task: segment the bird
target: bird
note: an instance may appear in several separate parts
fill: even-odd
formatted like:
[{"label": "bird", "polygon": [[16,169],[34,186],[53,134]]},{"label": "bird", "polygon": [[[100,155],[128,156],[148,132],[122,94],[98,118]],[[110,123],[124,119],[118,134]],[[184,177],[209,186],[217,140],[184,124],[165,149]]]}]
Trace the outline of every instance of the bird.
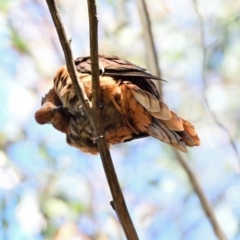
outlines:
[{"label": "bird", "polygon": [[[183,152],[187,152],[187,147],[200,146],[200,140],[193,125],[188,121],[180,117],[170,109],[161,99],[158,89],[152,80],[163,80],[158,77],[152,75],[146,69],[115,56],[105,55],[101,54],[99,58],[100,104],[101,114],[100,116],[105,136],[109,149],[111,145],[126,142],[145,137],[151,136],[161,141],[170,145]],[[99,153],[96,142],[99,136],[94,136],[94,132],[88,117],[81,104],[74,90],[73,84],[67,69],[66,64],[57,70],[53,82],[53,86],[49,91],[42,99],[40,109],[36,111],[35,116],[36,122],[40,124],[45,124],[50,123],[56,129],[66,135],[66,142],[70,145],[77,148],[86,153],[95,154]],[[92,101],[92,86],[91,63],[90,56],[76,58],[74,62],[76,67],[78,80],[82,83],[85,92],[89,100]]]}]

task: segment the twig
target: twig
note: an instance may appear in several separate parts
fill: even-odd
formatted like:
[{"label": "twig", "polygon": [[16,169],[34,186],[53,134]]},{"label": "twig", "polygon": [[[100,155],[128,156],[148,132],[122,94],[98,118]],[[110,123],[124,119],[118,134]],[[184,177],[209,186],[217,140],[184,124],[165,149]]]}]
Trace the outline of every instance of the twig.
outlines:
[{"label": "twig", "polygon": [[[91,68],[92,82],[92,106],[93,110],[92,113],[94,121],[94,123],[96,127],[95,131],[95,136],[101,136],[103,133],[101,122],[100,101],[100,92],[99,71],[99,67],[98,46],[98,22],[95,1],[89,0],[88,1],[88,13],[89,17],[90,43]],[[97,132],[99,131],[100,133]]]},{"label": "twig", "polygon": [[110,188],[113,198],[115,208],[121,224],[126,235],[127,239],[138,240],[138,237],[128,212],[124,198],[120,187],[111,157],[110,153],[107,146],[100,120],[100,103],[99,78],[98,55],[97,32],[97,28],[96,5],[94,0],[88,0],[90,31],[91,58],[91,62],[93,87],[93,106],[91,109],[91,103],[88,99],[83,89],[82,83],[77,81],[77,74],[70,46],[70,43],[67,39],[64,28],[62,24],[58,10],[56,4],[54,0],[46,0],[61,43],[64,53],[66,61],[67,67],[69,73],[74,86],[75,92],[88,116],[91,124],[94,130],[95,136],[99,136],[97,143],[100,153],[105,172]]},{"label": "twig", "polygon": [[[202,207],[211,224],[216,235],[219,239],[220,240],[225,240],[227,239],[224,234],[217,221],[214,212],[210,203],[207,199],[196,176],[196,175],[189,165],[188,163],[183,157],[177,150],[173,149],[174,152],[177,157],[177,159],[187,174],[192,185],[197,195],[200,200]],[[154,39],[151,40],[153,44],[147,45],[145,46],[148,50],[148,52],[152,52],[152,54],[148,56],[154,56],[154,52],[156,51],[154,45]],[[145,0],[138,0],[136,1],[141,2],[141,4],[145,6],[143,13],[146,14],[146,19],[147,19],[149,15],[147,11]],[[160,62],[156,61],[154,57],[152,57],[151,62],[152,65],[154,65],[154,68],[158,68]],[[144,24],[145,28],[144,28],[146,32],[151,32],[151,29],[146,29],[151,27],[151,25],[149,24]],[[162,76],[157,76],[160,77]]]},{"label": "twig", "polygon": [[[112,194],[113,200],[111,204],[117,215],[128,240],[138,240],[138,237],[130,216],[128,212],[127,208],[118,180],[114,167],[112,159],[106,143],[105,137],[100,137],[97,143],[100,153],[103,165],[108,182]],[[98,34],[97,23],[98,25],[96,6],[95,0],[88,0],[89,26],[90,24],[90,50],[91,54],[92,84],[93,100],[92,98],[93,110],[92,114],[94,125],[94,131],[97,136],[104,136],[104,133],[101,122],[100,101],[100,95],[99,72],[98,44]]]},{"label": "twig", "polygon": [[57,3],[53,0],[46,0],[51,15],[61,44],[64,54],[68,71],[70,75],[76,94],[78,97],[84,110],[89,114],[91,110],[90,107],[90,103],[88,98],[86,94],[83,90],[83,86],[80,80],[78,83],[78,79],[76,70],[74,62],[70,45],[72,40],[68,40],[61,20],[56,4]]},{"label": "twig", "polygon": [[[154,42],[154,41],[153,35],[151,27],[151,23],[145,0],[136,0],[138,10],[140,18],[142,25],[143,33],[146,49],[145,53],[146,55],[147,67],[149,71],[150,72],[156,76],[160,78],[161,76],[161,72],[158,59],[156,48]],[[160,98],[162,99],[163,95],[162,90],[161,81],[154,81],[158,89],[160,94]],[[150,51],[148,50],[151,49]]]},{"label": "twig", "polygon": [[200,184],[198,179],[197,179],[196,175],[193,170],[188,163],[188,162],[185,156],[183,156],[183,154],[176,150],[177,151],[174,151],[179,162],[186,172],[191,183],[201,203],[202,207],[212,226],[216,236],[217,236],[219,240],[227,240],[227,239],[224,233],[218,223],[212,207],[210,203],[206,197]]},{"label": "twig", "polygon": [[202,60],[202,71],[201,76],[203,84],[204,89],[203,94],[203,98],[206,105],[208,111],[212,117],[212,118],[216,124],[217,125],[227,134],[229,139],[230,145],[231,145],[236,156],[238,162],[240,167],[240,155],[238,151],[235,143],[231,136],[230,132],[228,130],[218,119],[216,115],[212,109],[211,108],[208,100],[206,95],[207,81],[206,73],[205,69],[207,62],[207,50],[210,48],[206,46],[205,41],[204,22],[203,18],[198,8],[197,2],[196,0],[192,0],[194,8],[195,11],[198,18],[200,30],[200,42],[202,50],[202,55],[203,53]]}]

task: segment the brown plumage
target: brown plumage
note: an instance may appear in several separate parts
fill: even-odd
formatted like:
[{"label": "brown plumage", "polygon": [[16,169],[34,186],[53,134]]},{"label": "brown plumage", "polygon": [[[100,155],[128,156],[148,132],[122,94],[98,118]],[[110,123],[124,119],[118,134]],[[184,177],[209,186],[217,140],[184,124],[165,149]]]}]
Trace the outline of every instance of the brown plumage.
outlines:
[{"label": "brown plumage", "polygon": [[[174,112],[170,111],[166,104],[160,101],[160,97],[156,87],[151,79],[160,79],[146,72],[146,70],[120,58],[113,56],[99,55],[100,76],[101,100],[101,117],[103,126],[105,130],[105,135],[108,145],[119,143],[147,136],[152,136],[175,147],[183,152],[187,151],[186,146],[192,147],[200,145],[200,141],[193,126],[187,121],[177,116]],[[42,106],[35,114],[36,121],[40,124],[50,123],[58,130],[66,134],[67,140],[69,144],[78,148],[85,152],[94,154],[99,153],[95,142],[96,136],[93,135],[93,130],[85,113],[82,109],[79,101],[74,91],[73,86],[65,65],[58,70],[54,79],[54,85],[42,100]],[[90,57],[83,57],[75,60],[79,81],[82,81],[86,93],[90,101],[92,97],[91,86],[91,66]]]}]

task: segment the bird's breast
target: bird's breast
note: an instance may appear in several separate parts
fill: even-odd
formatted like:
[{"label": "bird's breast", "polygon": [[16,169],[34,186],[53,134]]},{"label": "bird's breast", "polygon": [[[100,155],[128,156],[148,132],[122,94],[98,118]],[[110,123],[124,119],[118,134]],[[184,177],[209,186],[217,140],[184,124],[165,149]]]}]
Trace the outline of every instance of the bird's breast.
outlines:
[{"label": "bird's breast", "polygon": [[[101,95],[99,104],[101,108],[101,123],[104,130],[104,134],[109,145],[121,142],[131,138],[132,136],[131,132],[126,128],[125,124],[124,115],[122,115],[121,102],[121,91],[117,83],[112,78],[108,77],[100,77],[100,93]],[[67,140],[69,144],[82,149],[85,152],[89,152],[93,153],[97,150],[96,139],[100,136],[95,136],[91,125],[88,117],[84,111],[79,101],[74,92],[73,86],[67,87],[65,86],[63,94],[59,94],[62,101],[65,106],[71,112],[72,116],[69,123],[69,133],[67,136]],[[90,101],[91,101],[92,97],[91,86],[91,82],[88,77],[84,77],[82,80],[84,87],[84,89]],[[59,92],[61,93],[61,89]]]}]

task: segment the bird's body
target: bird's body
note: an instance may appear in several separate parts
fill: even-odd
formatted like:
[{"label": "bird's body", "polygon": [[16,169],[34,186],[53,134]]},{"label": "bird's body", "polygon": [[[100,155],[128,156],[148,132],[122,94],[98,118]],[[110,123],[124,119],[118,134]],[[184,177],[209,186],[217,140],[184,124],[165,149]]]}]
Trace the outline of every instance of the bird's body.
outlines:
[{"label": "bird's body", "polygon": [[[162,102],[156,87],[150,79],[159,79],[146,72],[146,70],[120,58],[113,56],[99,55],[99,64],[101,72],[99,77],[100,83],[101,103],[101,120],[108,145],[129,141],[134,139],[148,136],[152,136],[177,148],[182,151],[186,151],[186,145],[191,147],[199,145],[200,141],[193,126],[185,120],[179,117],[174,113],[168,109],[167,105]],[[54,79],[54,87],[45,96],[42,101],[42,107],[36,112],[35,117],[38,123],[43,124],[50,122],[57,129],[65,133],[69,144],[78,148],[85,152],[94,154],[99,153],[95,142],[96,136],[94,136],[92,128],[87,116],[84,112],[78,99],[74,91],[73,85],[68,73],[65,65],[58,70]],[[75,62],[79,81],[82,81],[86,94],[91,102],[92,96],[92,89],[91,66],[90,57],[78,58]]]}]

